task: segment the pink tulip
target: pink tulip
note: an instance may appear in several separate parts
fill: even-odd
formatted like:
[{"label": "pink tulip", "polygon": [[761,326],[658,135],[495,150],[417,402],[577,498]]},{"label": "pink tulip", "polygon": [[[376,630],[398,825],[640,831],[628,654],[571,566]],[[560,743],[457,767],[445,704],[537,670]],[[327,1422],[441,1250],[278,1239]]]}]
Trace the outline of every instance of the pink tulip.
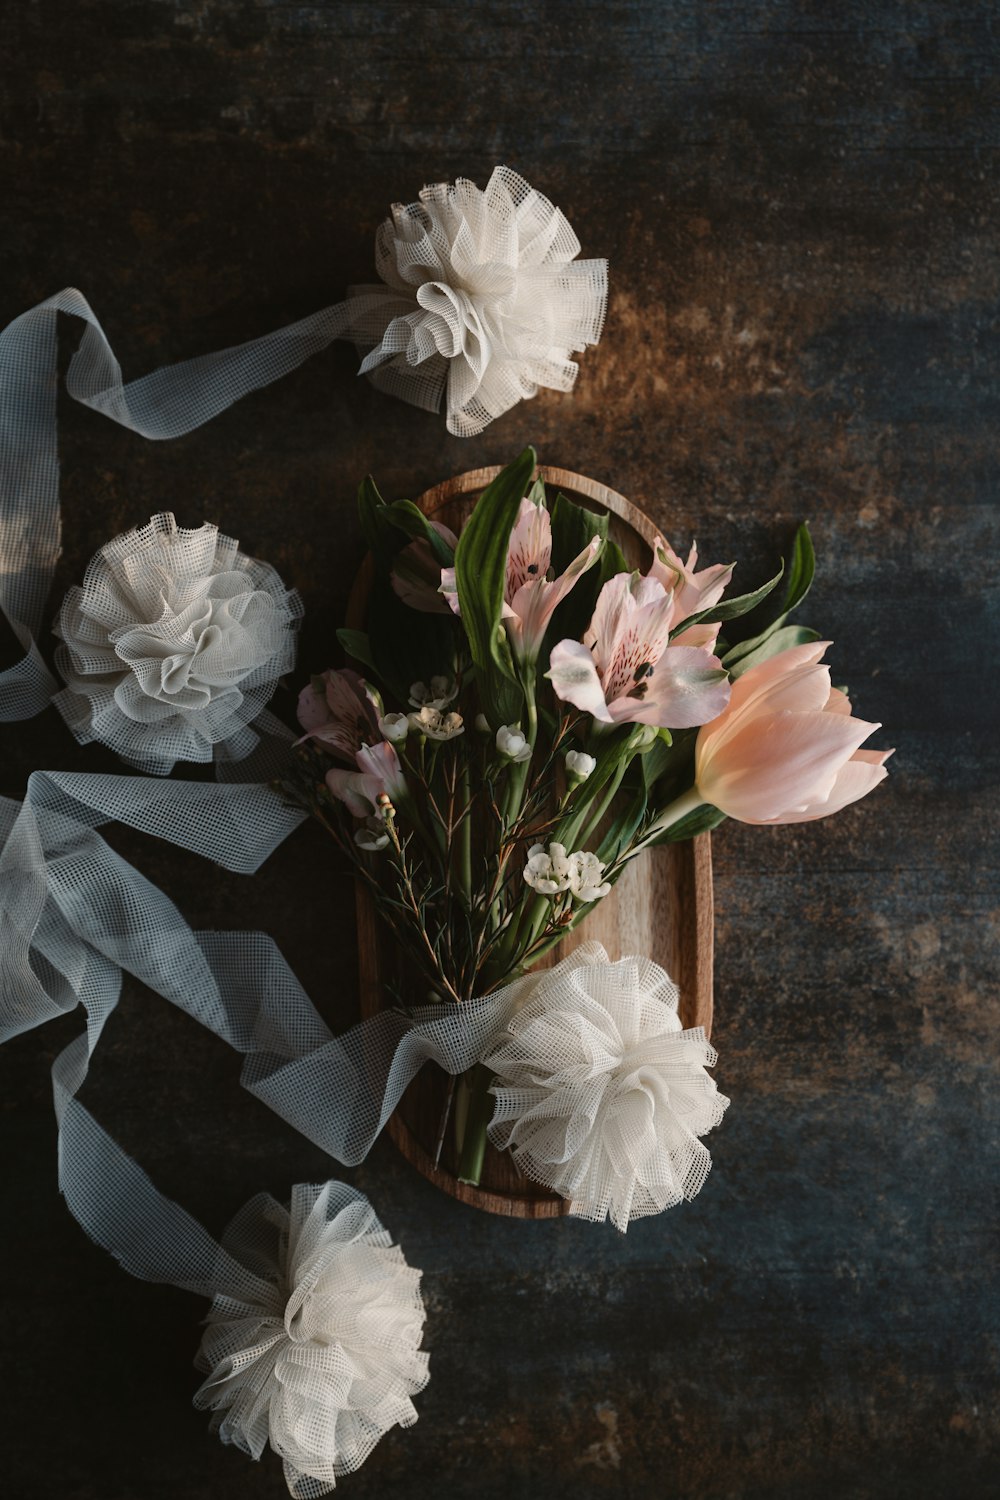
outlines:
[{"label": "pink tulip", "polygon": [[353,762],[356,753],[364,744],[381,738],[377,715],[377,706],[363,678],[349,669],[327,671],[312,680],[300,693],[297,706],[298,721],[306,732],[298,743],[314,738],[331,752],[349,763]]},{"label": "pink tulip", "polygon": [[375,811],[378,798],[384,791],[394,803],[406,793],[406,783],[396,751],[386,741],[370,746],[364,746],[355,754],[356,772],[332,768],[326,775],[326,783],[332,794],[345,804],[355,817],[368,817]]},{"label": "pink tulip", "polygon": [[829,815],[869,793],[887,774],[884,764],[893,751],[868,751],[858,748],[881,725],[852,718],[847,696],[830,686],[829,667],[820,661],[830,642],[818,642],[791,648],[749,669],[734,682],[726,711],[700,730],[694,756],[697,797],[738,821],[755,825],[808,821]]},{"label": "pink tulip", "polygon": [[675,601],[656,580],[622,572],[607,582],[601,590],[593,618],[582,642],[565,640],[553,647],[548,675],[558,696],[604,723],[642,723],[664,728],[684,728],[705,724],[723,711],[729,700],[729,680],[721,662],[702,647],[691,645],[671,646],[669,640]]},{"label": "pink tulip", "polygon": [[[509,542],[502,618],[514,653],[524,660],[535,661],[554,610],[586,570],[596,561],[601,549],[600,539],[595,537],[556,579],[547,578],[551,562],[551,524],[548,509],[524,497]],[[441,590],[456,614],[460,613],[455,570],[447,569],[441,572]]]}]

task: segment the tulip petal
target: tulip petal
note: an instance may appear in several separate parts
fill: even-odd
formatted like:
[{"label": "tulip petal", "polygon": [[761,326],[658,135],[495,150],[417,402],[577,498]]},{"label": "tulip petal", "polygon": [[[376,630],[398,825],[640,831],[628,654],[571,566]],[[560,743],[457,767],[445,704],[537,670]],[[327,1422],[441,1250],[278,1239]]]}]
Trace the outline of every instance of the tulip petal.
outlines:
[{"label": "tulip petal", "polygon": [[725,719],[713,733],[713,751],[728,743],[754,718],[774,712],[820,712],[826,707],[831,691],[828,667],[820,661],[830,642],[818,641],[790,648],[758,664],[736,679]]},{"label": "tulip petal", "polygon": [[[837,774],[859,745],[880,726],[834,713],[785,712],[750,718],[735,735],[728,737],[720,753],[706,755],[700,740],[696,753],[696,781],[706,801],[742,822],[781,822],[819,802],[825,802],[831,794]],[[704,738],[711,741],[710,730]]]},{"label": "tulip petal", "polygon": [[804,809],[792,812],[772,821],[784,824],[811,821],[828,816],[859,800],[870,792],[888,776],[883,763],[895,752],[859,750],[837,773],[832,787],[825,801],[812,803]]}]

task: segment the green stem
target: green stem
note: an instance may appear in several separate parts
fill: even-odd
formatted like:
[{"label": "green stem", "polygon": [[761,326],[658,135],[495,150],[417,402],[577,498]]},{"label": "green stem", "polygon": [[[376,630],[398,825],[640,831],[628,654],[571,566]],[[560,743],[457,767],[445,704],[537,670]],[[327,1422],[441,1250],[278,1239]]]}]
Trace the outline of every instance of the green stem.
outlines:
[{"label": "green stem", "polygon": [[641,840],[634,845],[618,863],[619,867],[633,858],[657,839],[660,835],[705,804],[705,800],[702,796],[697,786],[693,786],[665,808],[650,826]]},{"label": "green stem", "polygon": [[463,1083],[467,1091],[467,1103],[464,1113],[463,1129],[458,1143],[459,1157],[457,1176],[461,1182],[479,1185],[487,1143],[487,1129],[494,1110],[494,1101],[489,1091],[494,1077],[489,1069],[479,1062],[464,1076]]},{"label": "green stem", "polygon": [[463,758],[460,786],[461,806],[460,812],[462,819],[459,830],[459,872],[460,884],[467,909],[472,910],[472,816],[469,808],[470,796],[470,780],[468,760]]}]

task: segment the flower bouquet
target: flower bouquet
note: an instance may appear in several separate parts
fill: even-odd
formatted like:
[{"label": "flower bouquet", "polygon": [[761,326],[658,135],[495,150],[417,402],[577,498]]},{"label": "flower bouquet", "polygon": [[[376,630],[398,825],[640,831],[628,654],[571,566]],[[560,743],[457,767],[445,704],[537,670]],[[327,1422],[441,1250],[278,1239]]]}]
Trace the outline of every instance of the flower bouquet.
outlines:
[{"label": "flower bouquet", "polygon": [[[768,824],[820,817],[860,797],[884,777],[885,753],[859,749],[876,726],[853,718],[845,695],[832,687],[816,632],[788,621],[812,582],[813,552],[806,528],[799,528],[789,566],[752,593],[725,598],[734,565],[699,567],[695,548],[684,562],[637,512],[644,540],[612,526],[608,509],[581,502],[545,479],[530,448],[487,483],[472,507],[453,499],[450,527],[408,501],[385,502],[370,479],[360,487],[360,515],[371,556],[338,640],[355,666],[325,672],[302,690],[297,765],[281,789],[316,816],[356,866],[361,892],[363,972],[377,975],[386,1002],[423,1024],[438,1011],[477,1038],[473,1063],[435,1093],[425,1091],[417,1128],[424,1154],[468,1188],[498,1180],[489,1167],[488,1141],[509,1151],[516,1170],[546,1191],[526,1195],[535,1212],[573,1210],[620,1223],[694,1195],[708,1170],[701,1136],[718,1121],[726,1104],[709,1075],[710,976],[689,990],[681,1017],[676,989],[650,955],[613,962],[593,944],[568,957],[579,929],[631,877],[634,907],[645,884],[640,861],[648,851],[689,843],[728,817]],[[729,623],[771,601],[770,620],[751,637],[734,644],[722,636]],[[491,1031],[475,1023],[485,997],[497,999]],[[462,1046],[437,1057],[454,1076]],[[646,936],[674,915],[647,912]],[[696,911],[686,926],[687,945],[697,946]],[[558,959],[550,982],[541,985],[536,971]]]}]

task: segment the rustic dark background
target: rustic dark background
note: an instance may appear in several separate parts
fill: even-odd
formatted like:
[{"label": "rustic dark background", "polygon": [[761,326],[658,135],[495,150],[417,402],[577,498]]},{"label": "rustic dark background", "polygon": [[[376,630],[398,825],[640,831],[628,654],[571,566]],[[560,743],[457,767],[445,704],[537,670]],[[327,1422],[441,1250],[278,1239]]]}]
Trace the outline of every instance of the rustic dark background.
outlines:
[{"label": "rustic dark background", "polygon": [[[383,1142],[353,1175],[425,1277],[433,1376],[415,1429],[389,1436],[343,1492],[364,1497],[742,1497],[967,1500],[998,1494],[996,811],[998,291],[997,6],[950,0],[719,0],[527,4],[281,3],[277,0],[16,0],[2,9],[2,321],[66,284],[87,293],[129,375],[255,335],[338,299],[348,281],[370,278],[372,232],[388,206],[430,181],[512,164],[567,211],[588,253],[610,257],[613,287],[605,339],[586,356],[575,397],[541,395],[469,442],[357,380],[354,352],[341,345],[182,441],[153,446],[66,402],[63,436],[66,543],[59,593],[104,538],[168,507],[187,525],[213,517],[305,593],[304,667],[326,666],[358,551],[352,495],[368,469],[396,496],[535,443],[543,460],[595,475],[647,507],[678,545],[697,534],[708,561],[738,556],[745,583],[759,582],[802,516],[811,520],[821,572],[807,615],[833,637],[835,673],[898,752],[877,795],[831,822],[775,832],[727,826],[716,836],[718,1080],[734,1103],[712,1146],[716,1169],[695,1203],[619,1234],[582,1223],[502,1223],[437,1195]],[[48,1063],[81,1025],[70,1017],[0,1053],[6,1268],[0,1281],[3,1489],[21,1500],[196,1500],[281,1495],[280,1466],[222,1449],[190,1406],[201,1305],[183,1294],[135,1283],[86,1241],[57,1196]],[[331,1164],[238,1089],[236,1059],[163,1003],[133,988],[107,1031],[87,1100],[157,1179],[216,1230],[252,1192],[328,1175]],[[201,926],[263,926],[276,935],[327,1016],[344,1026],[355,1017],[355,955],[350,890],[316,834],[303,828],[255,881],[222,875],[172,849],[116,837]],[[52,713],[0,732],[3,791],[19,797],[31,767],[112,767],[97,749],[78,750]]]}]

